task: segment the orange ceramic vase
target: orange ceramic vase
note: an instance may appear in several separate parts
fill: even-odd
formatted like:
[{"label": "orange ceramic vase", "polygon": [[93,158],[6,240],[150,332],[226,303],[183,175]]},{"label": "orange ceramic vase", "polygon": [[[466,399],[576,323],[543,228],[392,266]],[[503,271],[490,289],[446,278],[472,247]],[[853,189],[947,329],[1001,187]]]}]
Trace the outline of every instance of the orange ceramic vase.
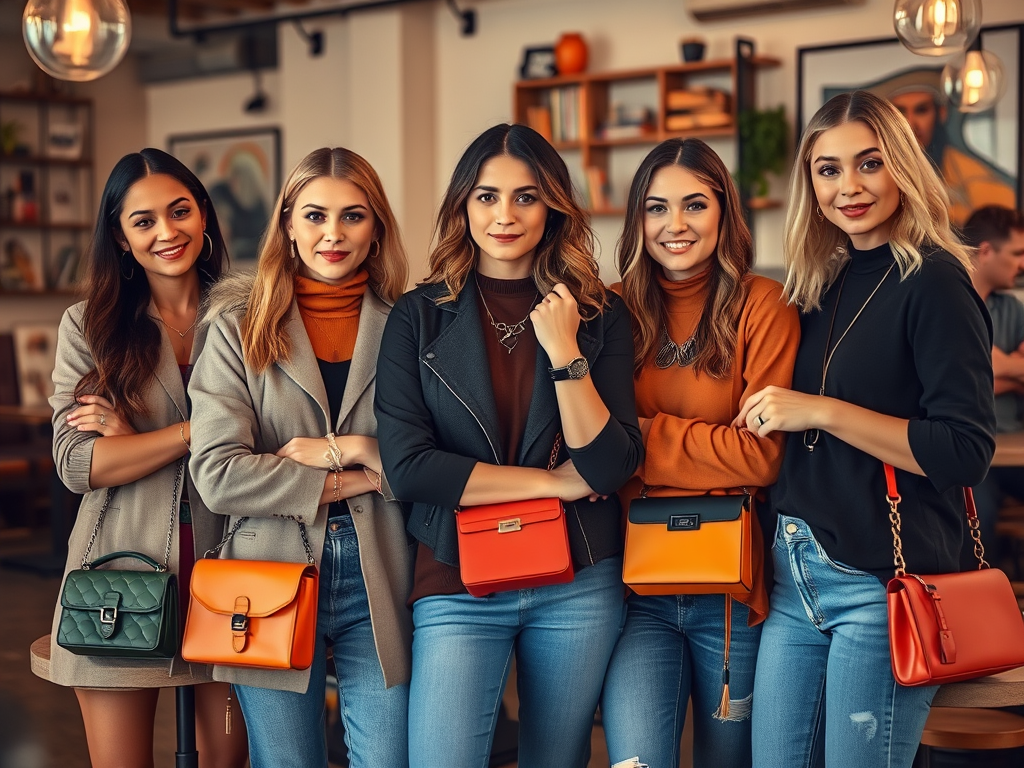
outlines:
[{"label": "orange ceramic vase", "polygon": [[568,75],[580,73],[586,70],[588,59],[588,50],[587,45],[580,33],[564,33],[560,38],[555,47],[555,57],[556,65],[559,75]]}]

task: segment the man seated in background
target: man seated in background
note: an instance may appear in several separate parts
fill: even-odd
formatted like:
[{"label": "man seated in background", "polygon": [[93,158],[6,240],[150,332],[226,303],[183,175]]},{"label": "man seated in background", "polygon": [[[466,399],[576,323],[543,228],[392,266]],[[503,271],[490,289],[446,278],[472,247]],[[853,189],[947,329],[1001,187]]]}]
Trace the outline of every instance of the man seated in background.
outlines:
[{"label": "man seated in background", "polygon": [[[994,331],[992,356],[993,362],[995,405],[998,432],[1024,431],[1024,305],[1011,291],[1017,277],[1024,269],[1024,213],[999,206],[986,206],[973,212],[964,226],[963,237],[965,244],[975,249],[972,283],[990,311]],[[991,467],[986,478],[974,491],[988,561],[995,562],[996,553],[995,525],[1001,503],[1007,494],[1024,503],[1024,467]],[[970,538],[965,540],[961,561],[964,568],[977,567]]]}]

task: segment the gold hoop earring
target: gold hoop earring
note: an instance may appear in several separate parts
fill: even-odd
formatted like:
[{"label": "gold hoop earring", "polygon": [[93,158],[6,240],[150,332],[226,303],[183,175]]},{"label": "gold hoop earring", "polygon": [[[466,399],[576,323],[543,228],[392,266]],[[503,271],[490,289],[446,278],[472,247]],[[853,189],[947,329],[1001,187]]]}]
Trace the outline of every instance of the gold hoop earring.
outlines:
[{"label": "gold hoop earring", "polygon": [[291,258],[296,260],[299,256],[297,248],[297,243],[293,238],[290,242],[291,246],[291,252],[292,250]]},{"label": "gold hoop earring", "polygon": [[[369,254],[369,258],[377,258],[380,254],[381,249],[379,240],[374,240],[371,244],[371,250]],[[374,245],[376,248],[374,249]]]},{"label": "gold hoop earring", "polygon": [[820,208],[820,206],[816,206],[816,211],[817,217],[819,221],[823,221],[824,220],[824,216]]}]

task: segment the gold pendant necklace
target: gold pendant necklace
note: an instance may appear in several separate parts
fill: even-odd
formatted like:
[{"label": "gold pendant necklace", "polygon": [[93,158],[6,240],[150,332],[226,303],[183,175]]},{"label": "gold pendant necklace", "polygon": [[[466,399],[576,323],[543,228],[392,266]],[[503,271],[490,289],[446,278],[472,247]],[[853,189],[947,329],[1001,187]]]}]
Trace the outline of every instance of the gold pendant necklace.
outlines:
[{"label": "gold pendant necklace", "polygon": [[[829,352],[834,325],[846,278],[852,266],[852,259],[841,280],[830,322],[823,358],[821,381],[819,395],[824,397],[826,378],[830,364],[837,349],[874,296],[878,291],[895,266],[895,260],[889,267],[881,279],[869,295],[837,341],[834,347]],[[818,441],[820,432],[817,428],[806,429],[803,436],[803,443],[808,452],[813,452]]]}]

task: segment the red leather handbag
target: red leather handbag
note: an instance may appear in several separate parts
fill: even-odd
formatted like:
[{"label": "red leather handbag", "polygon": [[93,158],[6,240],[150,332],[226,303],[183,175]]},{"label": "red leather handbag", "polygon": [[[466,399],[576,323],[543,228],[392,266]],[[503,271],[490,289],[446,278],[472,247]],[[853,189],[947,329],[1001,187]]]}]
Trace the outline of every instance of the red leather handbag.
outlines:
[{"label": "red leather handbag", "polygon": [[892,670],[896,681],[905,686],[937,685],[994,674],[1024,665],[1024,621],[1006,574],[986,563],[972,491],[964,488],[966,510],[979,568],[972,571],[921,576],[906,573],[900,533],[901,523],[898,507],[901,499],[897,491],[894,468],[886,463],[885,471],[894,543],[895,577],[887,584],[887,608]]},{"label": "red leather handbag", "polygon": [[[456,514],[461,579],[472,596],[482,597],[492,593],[571,582],[575,575],[570,551],[565,513],[560,498],[543,498],[530,500],[463,507]],[[561,440],[560,433],[556,438],[549,463],[549,470],[554,467]]]}]

